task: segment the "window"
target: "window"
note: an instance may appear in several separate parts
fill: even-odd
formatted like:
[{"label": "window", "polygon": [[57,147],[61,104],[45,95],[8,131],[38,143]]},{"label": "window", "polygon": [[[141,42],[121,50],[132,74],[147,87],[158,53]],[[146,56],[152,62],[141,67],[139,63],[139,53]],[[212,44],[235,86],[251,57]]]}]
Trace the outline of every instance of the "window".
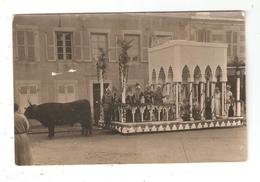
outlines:
[{"label": "window", "polygon": [[35,41],[34,32],[32,31],[17,31],[17,49],[18,59],[20,60],[35,61]]},{"label": "window", "polygon": [[125,34],[124,37],[126,41],[130,41],[132,40],[131,44],[132,46],[128,51],[128,56],[129,56],[131,61],[140,61],[141,59],[141,48],[140,35],[134,34]]},{"label": "window", "polygon": [[72,58],[72,32],[56,32],[56,45],[57,59],[60,60],[71,60]]},{"label": "window", "polygon": [[204,30],[200,30],[198,31],[197,32],[197,41],[200,42],[210,42],[210,31]]},{"label": "window", "polygon": [[228,57],[236,57],[237,55],[238,49],[237,51],[238,45],[238,33],[233,31],[229,31],[227,32],[226,33],[226,42],[228,45],[227,53]]},{"label": "window", "polygon": [[92,59],[97,60],[99,55],[100,55],[100,53],[99,49],[102,48],[107,54],[108,50],[108,35],[105,33],[91,33],[91,47]]}]

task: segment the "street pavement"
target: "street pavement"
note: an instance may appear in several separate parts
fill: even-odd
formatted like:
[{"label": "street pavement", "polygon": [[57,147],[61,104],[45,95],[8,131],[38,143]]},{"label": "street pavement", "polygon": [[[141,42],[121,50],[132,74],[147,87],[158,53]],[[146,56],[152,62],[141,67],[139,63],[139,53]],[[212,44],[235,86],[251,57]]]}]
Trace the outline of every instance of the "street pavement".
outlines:
[{"label": "street pavement", "polygon": [[61,131],[56,133],[55,138],[51,139],[47,139],[47,133],[43,132],[38,132],[38,134],[30,134],[34,163],[36,165],[45,165],[60,164],[64,165],[77,164],[121,164],[144,163],[179,163],[202,162],[222,162],[245,161],[247,158],[247,129],[245,125],[244,127],[230,128],[193,130],[187,131],[169,132],[127,135],[122,135],[112,131],[95,128],[92,136],[81,136],[79,128],[67,128],[67,130]]}]

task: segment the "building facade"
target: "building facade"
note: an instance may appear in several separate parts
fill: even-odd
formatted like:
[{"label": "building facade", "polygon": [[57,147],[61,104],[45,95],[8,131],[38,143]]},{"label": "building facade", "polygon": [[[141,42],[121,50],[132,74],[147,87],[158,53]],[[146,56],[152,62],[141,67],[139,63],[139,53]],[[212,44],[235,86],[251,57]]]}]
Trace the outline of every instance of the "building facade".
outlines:
[{"label": "building facade", "polygon": [[[36,104],[48,102],[67,102],[79,99],[88,99],[95,114],[99,113],[100,91],[97,75],[97,69],[96,65],[100,47],[106,51],[108,59],[104,80],[105,86],[109,84],[113,92],[120,93],[118,58],[121,50],[116,41],[124,39],[132,41],[132,46],[128,53],[130,57],[128,80],[129,89],[137,83],[144,86],[148,83],[148,49],[173,39],[182,40],[188,40],[204,42],[228,43],[227,60],[231,65],[228,71],[228,81],[235,90],[234,73],[235,67],[231,64],[236,56],[240,60],[245,61],[245,30],[243,17],[231,17],[231,18],[192,13],[169,13],[165,14],[141,13],[131,14],[123,13],[121,14],[62,14],[40,15],[18,15],[14,17],[13,25],[14,97],[16,102],[23,108],[27,106],[29,101]],[[245,100],[245,94],[242,90],[241,98]],[[245,86],[243,79],[241,87]]]}]

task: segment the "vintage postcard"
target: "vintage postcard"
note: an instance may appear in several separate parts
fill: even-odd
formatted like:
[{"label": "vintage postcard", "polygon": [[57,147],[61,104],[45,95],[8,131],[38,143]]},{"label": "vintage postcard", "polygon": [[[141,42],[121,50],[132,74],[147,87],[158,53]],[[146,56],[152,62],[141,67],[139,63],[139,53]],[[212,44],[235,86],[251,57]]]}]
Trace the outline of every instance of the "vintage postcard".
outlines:
[{"label": "vintage postcard", "polygon": [[246,91],[245,20],[245,13],[241,11],[219,11],[195,12],[99,13],[71,14],[16,14],[13,20],[13,60],[15,115],[15,160],[17,165],[60,165],[83,164],[118,164],[163,163],[220,162],[247,161]]}]

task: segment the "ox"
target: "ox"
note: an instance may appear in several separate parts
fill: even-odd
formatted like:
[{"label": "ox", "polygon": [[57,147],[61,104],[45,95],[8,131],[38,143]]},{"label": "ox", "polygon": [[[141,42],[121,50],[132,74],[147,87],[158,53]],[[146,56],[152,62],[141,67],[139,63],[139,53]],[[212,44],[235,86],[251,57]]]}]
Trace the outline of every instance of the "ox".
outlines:
[{"label": "ox", "polygon": [[38,105],[32,105],[29,101],[29,105],[25,110],[24,114],[27,118],[31,119],[35,119],[39,121],[44,126],[48,128],[49,135],[47,135],[51,138],[54,137],[54,133],[55,125],[65,125],[67,124],[72,125],[76,123],[80,123],[81,125],[81,134],[84,135],[92,134],[92,125],[91,110],[90,105],[88,100],[77,100],[77,101],[66,103],[46,103]]}]

